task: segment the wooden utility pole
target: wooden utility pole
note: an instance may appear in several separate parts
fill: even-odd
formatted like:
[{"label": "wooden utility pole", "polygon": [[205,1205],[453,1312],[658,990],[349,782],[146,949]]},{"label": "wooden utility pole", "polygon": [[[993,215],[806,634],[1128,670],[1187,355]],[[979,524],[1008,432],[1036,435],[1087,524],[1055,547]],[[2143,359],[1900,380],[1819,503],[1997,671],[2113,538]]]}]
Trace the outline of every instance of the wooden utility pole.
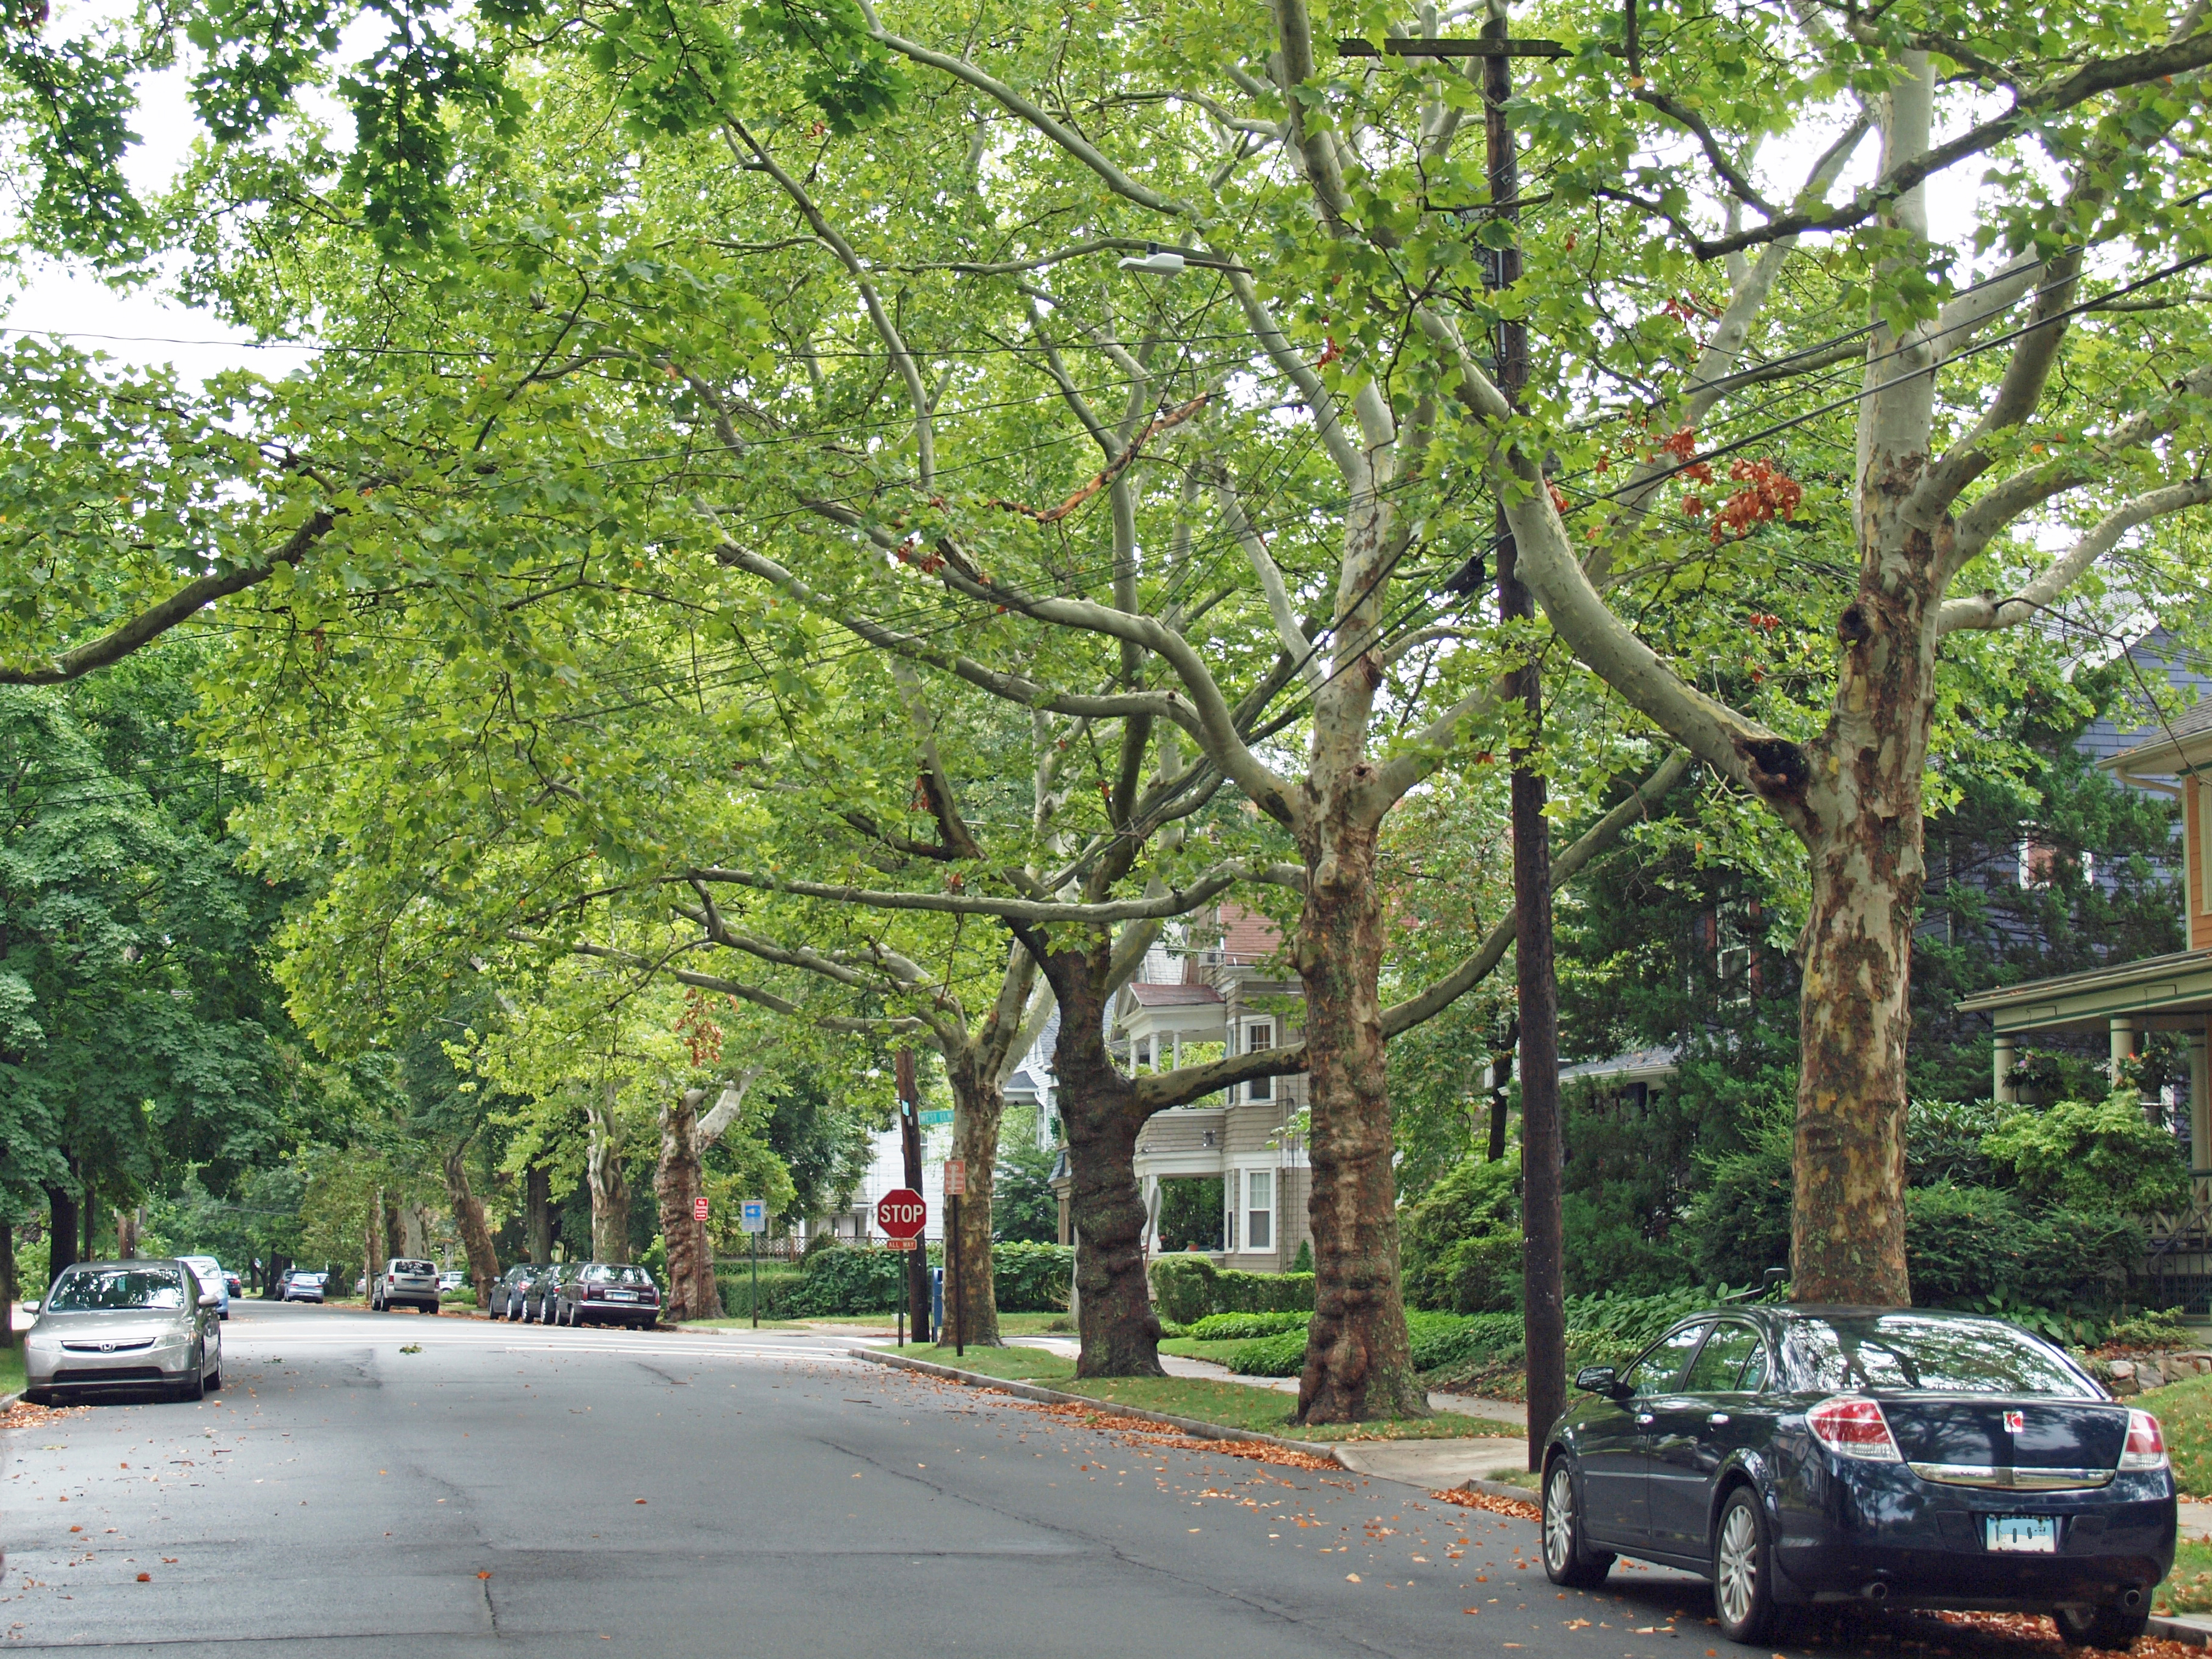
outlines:
[{"label": "wooden utility pole", "polygon": [[[895,1073],[902,1146],[905,1183],[908,1189],[917,1194],[924,1190],[919,1098],[915,1057],[910,1048],[901,1048],[895,1055]],[[926,1344],[932,1340],[930,1288],[925,1239],[916,1238],[914,1249],[907,1252],[908,1298],[914,1341]]]},{"label": "wooden utility pole", "polygon": [[[1522,1110],[1525,1336],[1529,1469],[1539,1469],[1547,1432],[1564,1407],[1565,1390],[1561,1192],[1562,1152],[1558,1085],[1557,994],[1552,933],[1552,884],[1544,778],[1524,745],[1511,751],[1510,811],[1516,928],[1517,1014]],[[1501,44],[1482,59],[1489,183],[1493,222],[1517,225],[1519,186],[1516,149],[1504,110],[1512,86],[1504,0],[1492,0],[1482,37]],[[1516,547],[1500,505],[1497,514],[1498,606],[1501,621],[1534,618],[1534,597],[1516,576]],[[1528,345],[1524,325],[1505,320],[1497,329],[1495,374],[1504,396],[1516,405],[1528,376]],[[1514,677],[1533,744],[1541,726],[1540,661],[1534,651]],[[1492,250],[1492,287],[1510,289],[1522,275],[1517,239]]]}]

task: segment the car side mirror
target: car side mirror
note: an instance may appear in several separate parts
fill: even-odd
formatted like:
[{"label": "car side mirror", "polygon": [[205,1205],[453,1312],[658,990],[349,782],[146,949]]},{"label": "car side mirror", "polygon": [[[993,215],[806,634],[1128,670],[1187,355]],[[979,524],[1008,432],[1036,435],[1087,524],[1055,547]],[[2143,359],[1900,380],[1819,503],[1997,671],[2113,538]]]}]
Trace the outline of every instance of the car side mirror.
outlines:
[{"label": "car side mirror", "polygon": [[34,1316],[40,1311],[41,1303],[37,1300],[28,1300],[22,1303],[21,1306],[25,1313]]},{"label": "car side mirror", "polygon": [[1577,1389],[1610,1397],[1616,1396],[1620,1386],[1616,1368],[1610,1366],[1589,1366],[1579,1370],[1575,1377],[1575,1386]]},{"label": "car side mirror", "polygon": [[198,1299],[198,1306],[203,1310],[219,1309],[222,1304],[222,1298],[211,1292],[203,1292]]}]

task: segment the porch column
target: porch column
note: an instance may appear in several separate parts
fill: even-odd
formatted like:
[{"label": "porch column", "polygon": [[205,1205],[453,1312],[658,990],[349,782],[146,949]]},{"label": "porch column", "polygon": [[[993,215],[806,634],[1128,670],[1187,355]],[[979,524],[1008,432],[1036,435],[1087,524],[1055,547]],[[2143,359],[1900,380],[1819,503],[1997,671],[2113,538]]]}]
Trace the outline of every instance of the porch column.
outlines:
[{"label": "porch column", "polygon": [[[2212,1170],[2212,1073],[2208,1073],[2208,1033],[2204,1028],[2189,1034],[2191,1148],[2192,1172]],[[2192,1186],[2201,1190],[2195,1194],[2202,1203],[2207,1178],[2198,1177],[2192,1180]]]},{"label": "porch column", "polygon": [[2134,1057],[2134,1024],[2130,1016],[2114,1016],[2110,1018],[2109,1031],[2110,1077],[2112,1087],[2117,1091],[2122,1085],[2122,1064]]},{"label": "porch column", "polygon": [[2015,1103],[2018,1094],[2011,1079],[2016,1054],[2016,1041],[2012,1036],[1999,1034],[1993,1040],[1993,1100],[2001,1103]]}]

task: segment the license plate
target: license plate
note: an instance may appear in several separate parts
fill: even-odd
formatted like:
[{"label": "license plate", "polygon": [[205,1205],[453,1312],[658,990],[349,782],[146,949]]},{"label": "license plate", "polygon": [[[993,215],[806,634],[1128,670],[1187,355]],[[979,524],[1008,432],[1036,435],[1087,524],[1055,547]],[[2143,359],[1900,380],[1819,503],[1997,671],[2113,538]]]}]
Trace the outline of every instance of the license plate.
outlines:
[{"label": "license plate", "polygon": [[1990,1516],[1985,1520],[1985,1542],[1988,1549],[1993,1552],[2056,1553],[2057,1547],[2057,1523],[2056,1516]]},{"label": "license plate", "polygon": [[637,1298],[635,1291],[616,1291],[608,1293],[608,1299],[612,1301],[635,1302]]}]

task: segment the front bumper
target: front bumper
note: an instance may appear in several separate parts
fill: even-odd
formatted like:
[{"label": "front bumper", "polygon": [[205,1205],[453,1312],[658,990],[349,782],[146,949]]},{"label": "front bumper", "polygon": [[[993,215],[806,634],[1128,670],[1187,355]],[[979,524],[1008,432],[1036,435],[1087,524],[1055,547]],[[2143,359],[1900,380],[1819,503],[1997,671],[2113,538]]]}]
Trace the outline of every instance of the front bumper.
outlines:
[{"label": "front bumper", "polygon": [[658,1302],[624,1304],[599,1301],[580,1301],[572,1304],[580,1322],[619,1322],[650,1326],[658,1322],[660,1310]]},{"label": "front bumper", "polygon": [[198,1358],[189,1343],[135,1348],[120,1348],[111,1353],[65,1349],[25,1350],[26,1389],[128,1389],[177,1382],[188,1378]]},{"label": "front bumper", "polygon": [[[1860,1464],[1814,1471],[1802,1495],[1815,1501],[1770,1510],[1784,1600],[1817,1601],[1884,1600],[1899,1606],[2039,1611],[2057,1605],[2114,1605],[2130,1590],[2147,1592],[2170,1571],[2176,1545],[2177,1507],[2171,1475],[2165,1471],[2122,1474],[2101,1489],[2047,1492],[1952,1486],[1922,1480],[1900,1465]],[[2056,1522],[2057,1548],[2048,1554],[1990,1549],[1986,1522],[1994,1516],[2047,1516]]]}]

